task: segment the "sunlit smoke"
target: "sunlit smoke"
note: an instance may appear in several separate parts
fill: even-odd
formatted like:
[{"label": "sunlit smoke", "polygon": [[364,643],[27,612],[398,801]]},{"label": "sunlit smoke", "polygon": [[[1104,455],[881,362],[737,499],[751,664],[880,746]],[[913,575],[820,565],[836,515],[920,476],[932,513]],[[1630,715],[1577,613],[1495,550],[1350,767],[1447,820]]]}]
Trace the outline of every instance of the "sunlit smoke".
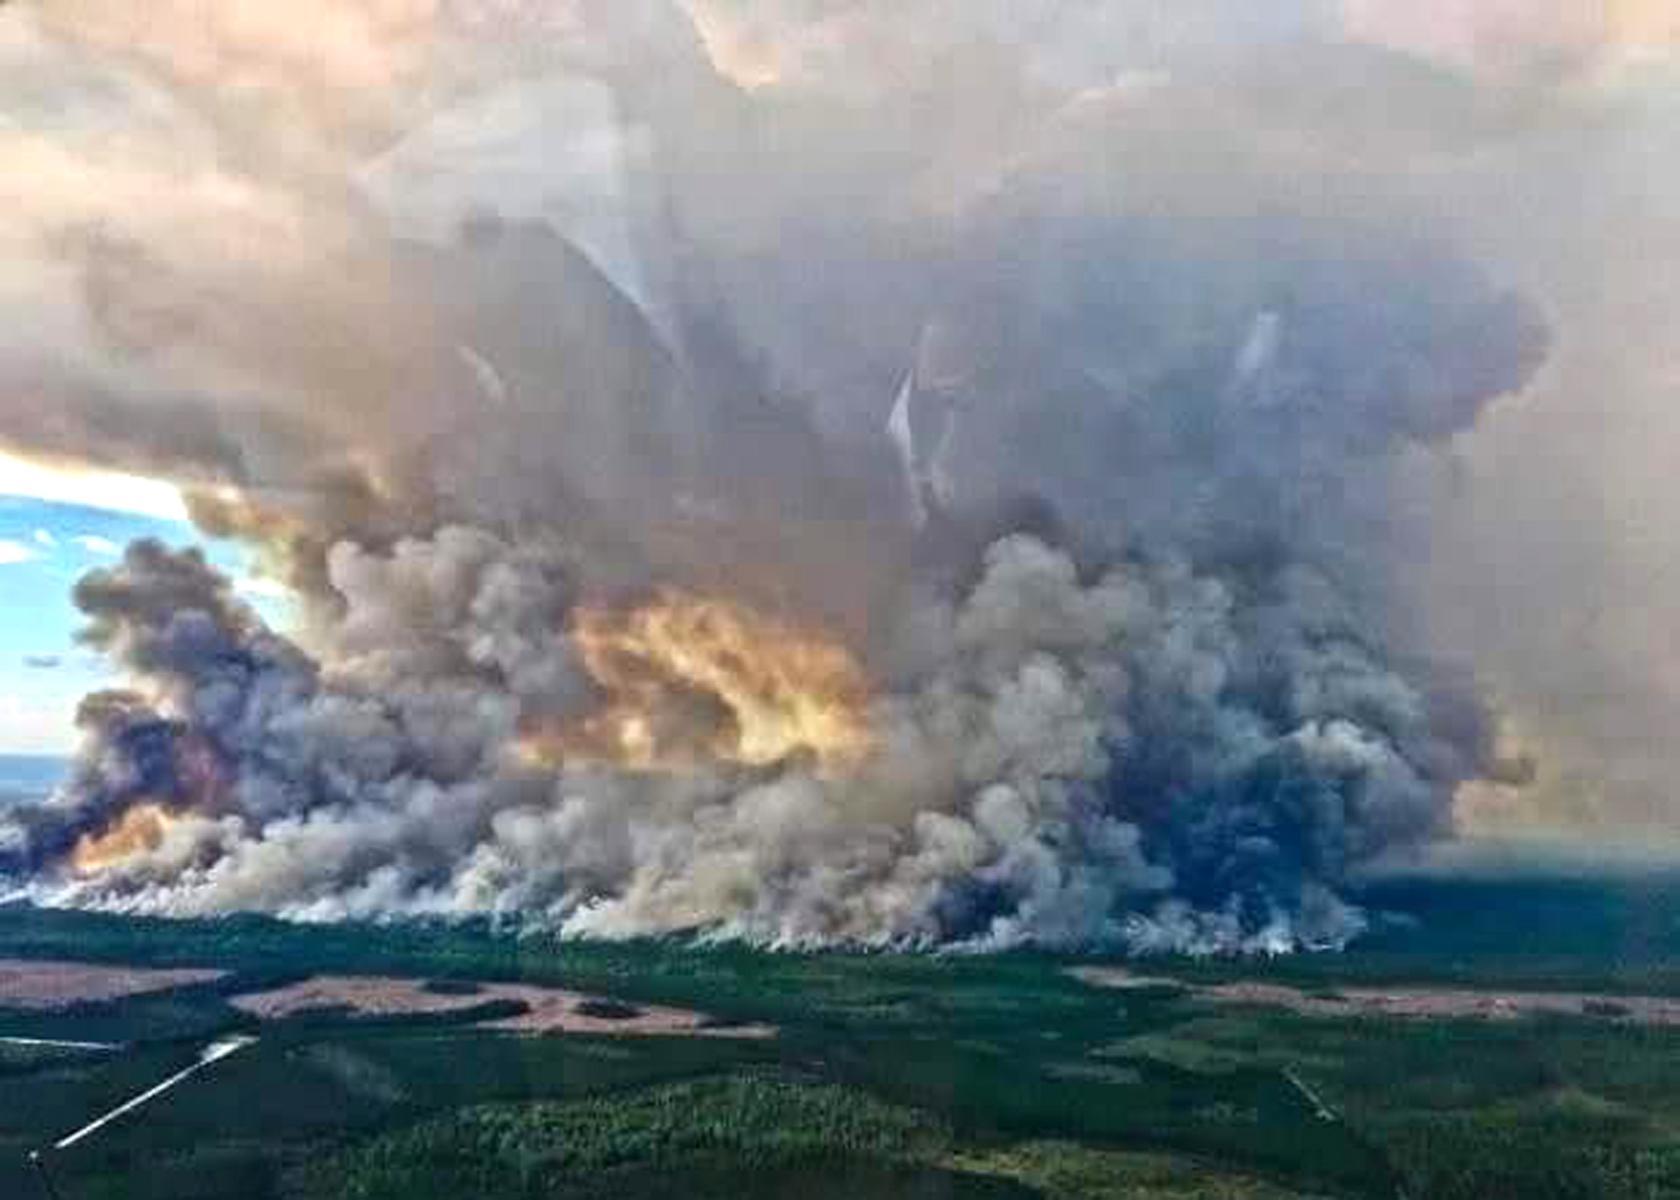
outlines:
[{"label": "sunlit smoke", "polygon": [[600,761],[637,769],[679,769],[713,761],[763,767],[806,752],[826,771],[843,770],[867,754],[871,739],[867,718],[868,690],[861,668],[842,644],[730,601],[666,590],[651,602],[624,610],[588,606],[575,613],[572,635],[586,669],[605,695],[600,708],[577,721],[533,732],[524,745],[531,756]]},{"label": "sunlit smoke", "polygon": [[108,829],[82,834],[69,855],[70,866],[79,875],[92,875],[121,864],[137,855],[157,851],[177,820],[163,805],[153,802],[140,802],[126,809]]},{"label": "sunlit smoke", "polygon": [[0,450],[0,496],[13,496],[143,515],[165,520],[182,521],[187,520],[187,509],[177,488],[165,481],[109,472],[100,472],[32,461]]}]

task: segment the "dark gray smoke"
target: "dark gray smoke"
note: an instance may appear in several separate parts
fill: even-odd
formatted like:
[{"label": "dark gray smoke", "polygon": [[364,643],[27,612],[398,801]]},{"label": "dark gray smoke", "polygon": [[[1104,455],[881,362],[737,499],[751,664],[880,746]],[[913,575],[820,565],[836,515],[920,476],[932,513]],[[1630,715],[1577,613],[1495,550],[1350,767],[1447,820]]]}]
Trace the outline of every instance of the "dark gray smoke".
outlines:
[{"label": "dark gray smoke", "polygon": [[[1341,945],[1363,921],[1337,894],[1360,867],[1449,833],[1454,791],[1497,768],[1490,724],[1469,680],[1439,663],[1390,605],[1392,576],[1422,532],[1401,501],[1407,458],[1470,428],[1489,401],[1521,388],[1545,356],[1544,324],[1314,117],[1312,76],[1235,57],[1259,38],[1282,60],[1398,71],[1383,55],[1323,41],[1317,9],[1236,29],[1217,4],[1166,42],[1095,33],[1036,39],[991,13],[976,37],[932,37],[902,73],[833,68],[784,28],[775,83],[742,87],[750,39],[720,11],[637,5],[520,27],[450,7],[386,28],[396,6],[347,4],[309,80],[275,70],[303,35],[249,18],[217,32],[243,55],[261,103],[235,104],[203,83],[205,47],[164,20],[130,45],[117,7],[90,0],[73,16],[4,15],[40,63],[73,62],[154,99],[157,129],[86,150],[122,118],[106,112],[24,139],[44,174],[22,234],[56,318],[0,353],[0,382],[27,401],[0,411],[0,443],[29,454],[163,474],[180,482],[202,529],[255,542],[301,598],[299,629],[270,631],[202,558],[144,541],[76,586],[88,640],[131,681],[84,704],[79,766],[59,796],[0,825],[0,872],[40,899],[176,914],[256,909],[307,918],[494,911],[583,934],[695,930],[772,942],[1116,944],[1190,950]],[[837,770],[807,746],[773,762],[708,759],[658,771],[530,748],[532,731],[577,727],[611,701],[576,632],[579,612],[630,609],[669,591],[724,599],[835,640],[862,664],[871,752]],[[51,181],[88,176],[156,206],[55,211]],[[726,696],[693,684],[673,710],[709,731],[731,728]],[[201,142],[208,149],[182,187],[164,189],[150,154]],[[382,100],[340,112],[321,98],[353,78]]]}]

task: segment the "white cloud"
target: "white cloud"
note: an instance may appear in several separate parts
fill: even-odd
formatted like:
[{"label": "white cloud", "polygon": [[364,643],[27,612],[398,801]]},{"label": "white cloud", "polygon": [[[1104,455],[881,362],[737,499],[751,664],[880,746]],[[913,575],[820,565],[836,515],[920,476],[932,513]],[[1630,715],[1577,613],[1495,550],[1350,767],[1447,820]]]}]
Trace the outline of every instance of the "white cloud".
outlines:
[{"label": "white cloud", "polygon": [[0,539],[0,566],[13,565],[30,561],[39,557],[39,551],[27,544],[13,539]]},{"label": "white cloud", "polygon": [[39,528],[33,531],[33,539],[38,545],[49,548],[56,547],[58,543],[56,537],[49,531],[43,528]]},{"label": "white cloud", "polygon": [[97,535],[78,535],[69,540],[90,554],[114,557],[121,553],[121,547],[110,539]]},{"label": "white cloud", "polygon": [[234,585],[237,592],[243,595],[255,598],[271,600],[285,600],[291,598],[294,593],[278,580],[266,576],[248,575],[237,579]]},{"label": "white cloud", "polygon": [[42,464],[0,450],[0,494],[127,513],[184,522],[188,519],[185,504],[178,489],[166,481],[125,474]]}]

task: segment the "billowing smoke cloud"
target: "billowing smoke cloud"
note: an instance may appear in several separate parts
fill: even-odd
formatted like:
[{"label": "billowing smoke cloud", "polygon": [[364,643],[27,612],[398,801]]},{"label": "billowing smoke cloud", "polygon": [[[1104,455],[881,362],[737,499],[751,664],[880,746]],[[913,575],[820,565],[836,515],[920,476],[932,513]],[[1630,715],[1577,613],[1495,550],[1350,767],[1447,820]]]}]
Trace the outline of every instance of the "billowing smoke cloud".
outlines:
[{"label": "billowing smoke cloud", "polygon": [[[145,691],[91,697],[82,714],[96,750],[55,803],[33,813],[12,858],[19,870],[76,869],[63,898],[180,913],[254,907],[316,917],[419,911],[540,913],[571,930],[612,933],[704,927],[787,944],[815,940],[1140,940],[1145,944],[1338,941],[1358,926],[1328,890],[1355,862],[1440,829],[1443,795],[1476,765],[1477,729],[1443,729],[1421,693],[1375,661],[1324,579],[1290,566],[1245,597],[1182,564],[1125,563],[1083,580],[1072,558],[1027,534],[994,541],[965,595],[908,605],[903,677],[869,712],[880,739],[863,763],[835,772],[796,757],[760,767],[637,772],[586,761],[549,767],[509,758],[522,716],[589,706],[588,684],[558,633],[573,585],[555,558],[453,526],[377,559],[345,544],[333,555],[332,582],[346,601],[332,675],[261,626],[198,555],[137,542],[120,566],[89,574],[77,588],[92,644],[116,656]],[[104,842],[142,802],[160,817],[145,851],[111,862]]]},{"label": "billowing smoke cloud", "polygon": [[0,825],[0,873],[40,899],[174,914],[256,909],[307,918],[489,911],[579,934],[695,931],[775,942],[1112,944],[1196,950],[1342,944],[1364,920],[1339,894],[1360,868],[1448,834],[1461,785],[1507,768],[1474,685],[1396,611],[1394,581],[1428,525],[1412,503],[1415,460],[1529,382],[1548,351],[1540,310],[1501,286],[1380,155],[1439,134],[1316,103],[1352,73],[1449,107],[1476,91],[1342,41],[1328,5],[1191,4],[1171,23],[1151,5],[846,6],[821,20],[763,5],[334,3],[331,21],[167,4],[137,37],[118,6],[90,2],[0,15],[0,50],[73,99],[0,134],[41,169],[18,196],[0,305],[28,301],[31,336],[0,350],[0,444],[27,454],[169,476],[205,531],[251,540],[302,600],[297,630],[271,631],[200,557],[142,541],[76,587],[88,642],[127,674],[129,689],[88,698],[77,772],[57,797]]}]

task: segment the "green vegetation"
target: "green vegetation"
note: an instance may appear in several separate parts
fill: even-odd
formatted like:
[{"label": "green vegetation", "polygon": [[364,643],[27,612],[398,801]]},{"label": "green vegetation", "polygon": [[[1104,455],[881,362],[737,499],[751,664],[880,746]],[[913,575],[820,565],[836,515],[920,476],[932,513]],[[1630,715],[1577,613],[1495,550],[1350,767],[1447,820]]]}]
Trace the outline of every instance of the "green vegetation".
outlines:
[{"label": "green vegetation", "polygon": [[[384,1129],[399,1128],[460,1105],[490,1101],[525,1102],[635,1089],[663,1081],[714,1074],[750,1064],[763,1054],[755,1044],[720,1040],[529,1038],[442,1029],[429,1034],[349,1030],[339,1037],[272,1035],[162,1098],[137,1119],[116,1125],[55,1164],[71,1195],[171,1196],[198,1185],[192,1177],[211,1161],[239,1187],[203,1194],[248,1197],[273,1196],[278,1177],[295,1157]],[[29,1104],[0,1107],[0,1196],[27,1195],[18,1166],[23,1151],[47,1142],[192,1061],[194,1047],[164,1044],[139,1049],[102,1067],[44,1070],[28,1079]]]},{"label": "green vegetation", "polygon": [[575,1010],[581,1015],[597,1019],[614,1020],[628,1020],[642,1015],[643,1010],[638,1007],[609,999],[590,998],[578,1003]]},{"label": "green vegetation", "polygon": [[424,991],[431,994],[451,996],[478,995],[482,990],[482,986],[477,981],[461,979],[436,979],[427,981],[422,985]]},{"label": "green vegetation", "polygon": [[1105,1058],[1141,1056],[1207,1071],[1287,1068],[1305,1081],[1392,1164],[1408,1196],[1454,1200],[1495,1196],[1623,1198],[1633,1200],[1680,1194],[1680,1030],[1632,1028],[1579,1020],[1443,1021],[1324,1020],[1257,1008],[1203,1015],[1105,1048]]},{"label": "green vegetation", "polygon": [[[234,973],[214,983],[50,1013],[0,1012],[0,1034],[126,1043],[121,1054],[20,1047],[0,1048],[0,1076],[27,1102],[0,1106],[0,1196],[33,1195],[21,1156],[189,1062],[211,1035],[256,1030],[262,1040],[56,1161],[66,1200],[88,1197],[580,1197],[1020,1198],[1131,1197],[1277,1200],[1287,1196],[1648,1200],[1680,1193],[1680,1032],[1618,1024],[1610,996],[1599,1019],[1482,1021],[1329,1020],[1258,1008],[1215,1007],[1176,987],[1115,992],[1078,983],[1049,955],[941,956],[775,954],[676,943],[574,944],[435,925],[301,927],[252,918],[177,923],[0,907],[0,954],[169,965],[214,965]],[[323,1010],[260,1026],[227,998],[320,972],[407,974],[440,994],[473,996],[480,980],[546,982],[597,994],[602,1017],[656,1002],[698,1009],[720,1022],[773,1022],[776,1039],[506,1035],[470,1025],[499,1007],[374,1019]],[[1610,991],[1626,979],[1661,980],[1673,969],[1657,956],[1560,955],[1551,945],[1505,959],[1473,953],[1461,928],[1441,957],[1397,941],[1354,955],[1242,964],[1151,963],[1149,972],[1191,979],[1262,975],[1321,990],[1387,978],[1559,984]]]},{"label": "green vegetation", "polygon": [[962,1145],[949,1125],[910,1109],[880,1103],[866,1094],[835,1086],[746,1077],[660,1088],[628,1098],[595,1099],[571,1104],[471,1108],[367,1143],[298,1172],[286,1182],[291,1195],[382,1200],[437,1194],[499,1198],[651,1196],[937,1197],[941,1200],[1084,1197],[1165,1200],[1280,1200],[1295,1195],[1250,1177],[1228,1174],[1177,1158],[1097,1149],[1066,1142]]},{"label": "green vegetation", "polygon": [[53,1066],[81,1062],[96,1058],[105,1052],[100,1050],[48,1045],[25,1045],[0,1043],[0,1081],[7,1076],[29,1074]]},{"label": "green vegetation", "polygon": [[1099,1148],[1068,1142],[1048,1141],[1019,1143],[962,1152],[951,1156],[951,1165],[964,1170],[1018,1180],[1050,1200],[1289,1200],[1300,1195],[1255,1177],[1221,1170],[1207,1163],[1162,1154]]},{"label": "green vegetation", "polygon": [[691,1176],[700,1167],[729,1162],[750,1176],[798,1170],[816,1175],[819,1164],[913,1167],[942,1152],[949,1132],[915,1114],[836,1087],[737,1076],[573,1103],[469,1108],[382,1138],[309,1170],[293,1185],[302,1195],[343,1195],[365,1200],[430,1194],[519,1197],[623,1194],[618,1176]]}]

